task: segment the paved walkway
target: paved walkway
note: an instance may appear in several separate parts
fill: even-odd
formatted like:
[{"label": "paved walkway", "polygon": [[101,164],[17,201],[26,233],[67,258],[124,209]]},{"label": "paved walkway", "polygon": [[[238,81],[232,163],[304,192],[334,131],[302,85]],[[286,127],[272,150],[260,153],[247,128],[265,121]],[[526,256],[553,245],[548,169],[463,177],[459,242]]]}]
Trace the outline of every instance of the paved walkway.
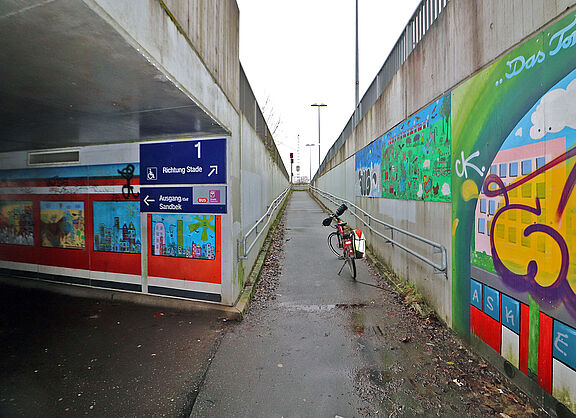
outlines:
[{"label": "paved walkway", "polygon": [[252,309],[246,319],[224,338],[210,369],[205,383],[197,399],[192,416],[247,417],[313,416],[353,416],[362,403],[354,388],[353,378],[361,364],[345,307],[369,302],[375,290],[365,263],[358,263],[358,281],[354,281],[346,268],[338,275],[342,262],[336,259],[327,247],[326,238],[331,229],[322,226],[321,221],[326,215],[306,192],[294,192],[287,208],[285,243],[285,256],[277,299],[264,309]]},{"label": "paved walkway", "polygon": [[326,216],[316,202],[305,192],[294,192],[287,206],[284,251],[285,257],[275,300],[257,304],[251,308],[245,320],[226,334],[213,360],[192,411],[191,417],[287,417],[424,416],[487,416],[504,412],[511,416],[528,416],[534,411],[520,393],[511,393],[480,359],[471,355],[448,330],[435,321],[424,320],[399,301],[398,296],[372,271],[364,260],[357,263],[358,276],[355,282],[345,268],[339,277],[337,273],[342,263],[333,256],[327,246],[326,238],[331,229],[322,226],[321,221]]},{"label": "paved walkway", "polygon": [[469,416],[530,416],[534,411],[518,392],[512,392],[482,361],[468,353],[449,331],[436,322],[422,319],[400,302],[398,296],[362,261],[358,263],[358,281],[353,281],[346,270],[337,275],[342,262],[336,259],[325,244],[329,229],[320,225],[325,215],[306,192],[294,192],[288,205],[285,219],[284,258],[275,300],[256,302],[241,323],[223,322],[221,312],[181,312],[120,302],[89,300],[0,284],[0,416],[30,417],[43,416],[184,416],[203,417],[240,417]]}]

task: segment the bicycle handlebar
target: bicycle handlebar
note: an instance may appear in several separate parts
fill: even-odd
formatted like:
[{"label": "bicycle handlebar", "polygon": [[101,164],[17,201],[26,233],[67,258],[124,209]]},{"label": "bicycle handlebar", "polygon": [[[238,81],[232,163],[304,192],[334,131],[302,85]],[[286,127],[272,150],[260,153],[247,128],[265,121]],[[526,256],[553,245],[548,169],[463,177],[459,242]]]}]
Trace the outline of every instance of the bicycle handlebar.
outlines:
[{"label": "bicycle handlebar", "polygon": [[340,220],[340,216],[348,209],[346,205],[344,204],[343,204],[337,208],[334,214],[333,214],[329,217],[324,219],[322,223],[323,223],[324,226],[329,226],[334,218],[336,218],[339,222]]},{"label": "bicycle handlebar", "polygon": [[339,217],[348,209],[346,205],[344,204],[343,204],[339,207],[338,207],[334,215],[337,217]]}]

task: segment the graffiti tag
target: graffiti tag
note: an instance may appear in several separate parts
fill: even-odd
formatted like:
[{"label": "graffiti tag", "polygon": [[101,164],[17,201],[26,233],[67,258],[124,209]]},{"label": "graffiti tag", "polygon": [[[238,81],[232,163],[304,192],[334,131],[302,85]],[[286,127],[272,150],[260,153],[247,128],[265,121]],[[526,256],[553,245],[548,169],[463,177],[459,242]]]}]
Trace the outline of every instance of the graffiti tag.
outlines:
[{"label": "graffiti tag", "polygon": [[369,167],[365,169],[359,169],[358,173],[360,189],[361,196],[370,196],[374,191],[378,189],[378,178],[376,172],[372,171]]},{"label": "graffiti tag", "polygon": [[[484,190],[487,197],[503,196],[505,204],[496,212],[492,221],[490,235],[490,243],[494,267],[507,285],[518,291],[527,291],[536,296],[544,297],[553,303],[563,301],[568,311],[576,319],[576,294],[568,280],[570,253],[565,239],[558,230],[551,226],[543,223],[535,223],[527,225],[522,232],[523,236],[528,237],[533,234],[539,233],[547,236],[555,242],[560,252],[560,260],[556,267],[558,272],[552,284],[545,287],[535,281],[539,267],[536,260],[529,261],[527,267],[526,274],[519,274],[512,271],[507,267],[499,254],[495,242],[495,228],[503,214],[511,210],[517,210],[540,216],[542,212],[540,199],[536,196],[534,207],[523,204],[514,204],[510,203],[508,192],[516,188],[576,155],[576,148],[572,148],[523,178],[512,184],[505,186],[501,178],[494,174],[488,175],[484,183]],[[556,212],[556,220],[559,221],[565,210],[567,202],[576,184],[576,164],[567,177]]]},{"label": "graffiti tag", "polygon": [[129,199],[131,195],[135,198],[139,198],[139,193],[134,193],[134,186],[131,185],[130,182],[133,177],[133,175],[135,168],[132,164],[128,164],[125,168],[121,170],[117,170],[120,175],[126,180],[126,184],[122,185],[122,194],[125,199]]},{"label": "graffiti tag", "polygon": [[60,176],[55,176],[47,179],[47,186],[49,187],[49,191],[53,193],[66,194],[70,194],[74,193],[73,187],[69,187],[69,179],[58,177]]},{"label": "graffiti tag", "polygon": [[461,153],[461,160],[456,160],[455,165],[456,174],[460,177],[468,178],[467,168],[470,168],[476,171],[480,176],[484,176],[485,167],[479,168],[475,165],[469,161],[479,156],[481,152],[476,151],[466,158],[465,158],[463,150]]}]

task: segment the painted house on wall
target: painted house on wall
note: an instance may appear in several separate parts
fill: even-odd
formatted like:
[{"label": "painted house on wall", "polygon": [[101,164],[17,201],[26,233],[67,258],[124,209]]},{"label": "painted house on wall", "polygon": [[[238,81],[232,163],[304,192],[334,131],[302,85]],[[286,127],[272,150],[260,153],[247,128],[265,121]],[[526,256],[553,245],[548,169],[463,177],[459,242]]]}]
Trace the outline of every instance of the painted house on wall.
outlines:
[{"label": "painted house on wall", "polygon": [[164,248],[166,241],[166,233],[164,224],[160,222],[156,222],[154,228],[154,254],[159,255],[164,254]]},{"label": "painted house on wall", "polygon": [[[553,189],[546,186],[546,182],[554,182],[553,174],[559,175],[558,171],[543,174],[515,188],[514,184],[566,151],[566,139],[563,137],[552,140],[499,151],[490,167],[490,174],[494,174],[499,176],[508,189],[508,195],[512,204],[522,204],[534,207],[536,198],[540,199],[541,214],[538,220],[546,223],[553,213],[546,208],[553,207],[554,196]],[[542,237],[537,238],[525,237],[521,235],[526,226],[532,222],[535,216],[525,211],[517,210],[509,210],[501,219],[495,230],[496,237],[504,242],[509,248],[507,252],[513,252],[515,247],[520,246],[525,250],[529,248],[545,253],[545,245]],[[482,187],[476,207],[475,251],[492,256],[490,244],[490,232],[492,220],[497,211],[504,205],[504,196],[488,198]],[[557,170],[566,169],[565,164]]]}]

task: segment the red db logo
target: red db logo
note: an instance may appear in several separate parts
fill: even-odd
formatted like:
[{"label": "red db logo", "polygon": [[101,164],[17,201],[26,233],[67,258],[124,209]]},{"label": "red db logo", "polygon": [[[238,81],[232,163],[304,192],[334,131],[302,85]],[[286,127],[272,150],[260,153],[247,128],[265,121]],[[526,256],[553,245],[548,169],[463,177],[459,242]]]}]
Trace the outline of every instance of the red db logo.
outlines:
[{"label": "red db logo", "polygon": [[208,201],[208,199],[206,198],[198,198],[197,201],[198,199],[198,203],[207,203]]}]

